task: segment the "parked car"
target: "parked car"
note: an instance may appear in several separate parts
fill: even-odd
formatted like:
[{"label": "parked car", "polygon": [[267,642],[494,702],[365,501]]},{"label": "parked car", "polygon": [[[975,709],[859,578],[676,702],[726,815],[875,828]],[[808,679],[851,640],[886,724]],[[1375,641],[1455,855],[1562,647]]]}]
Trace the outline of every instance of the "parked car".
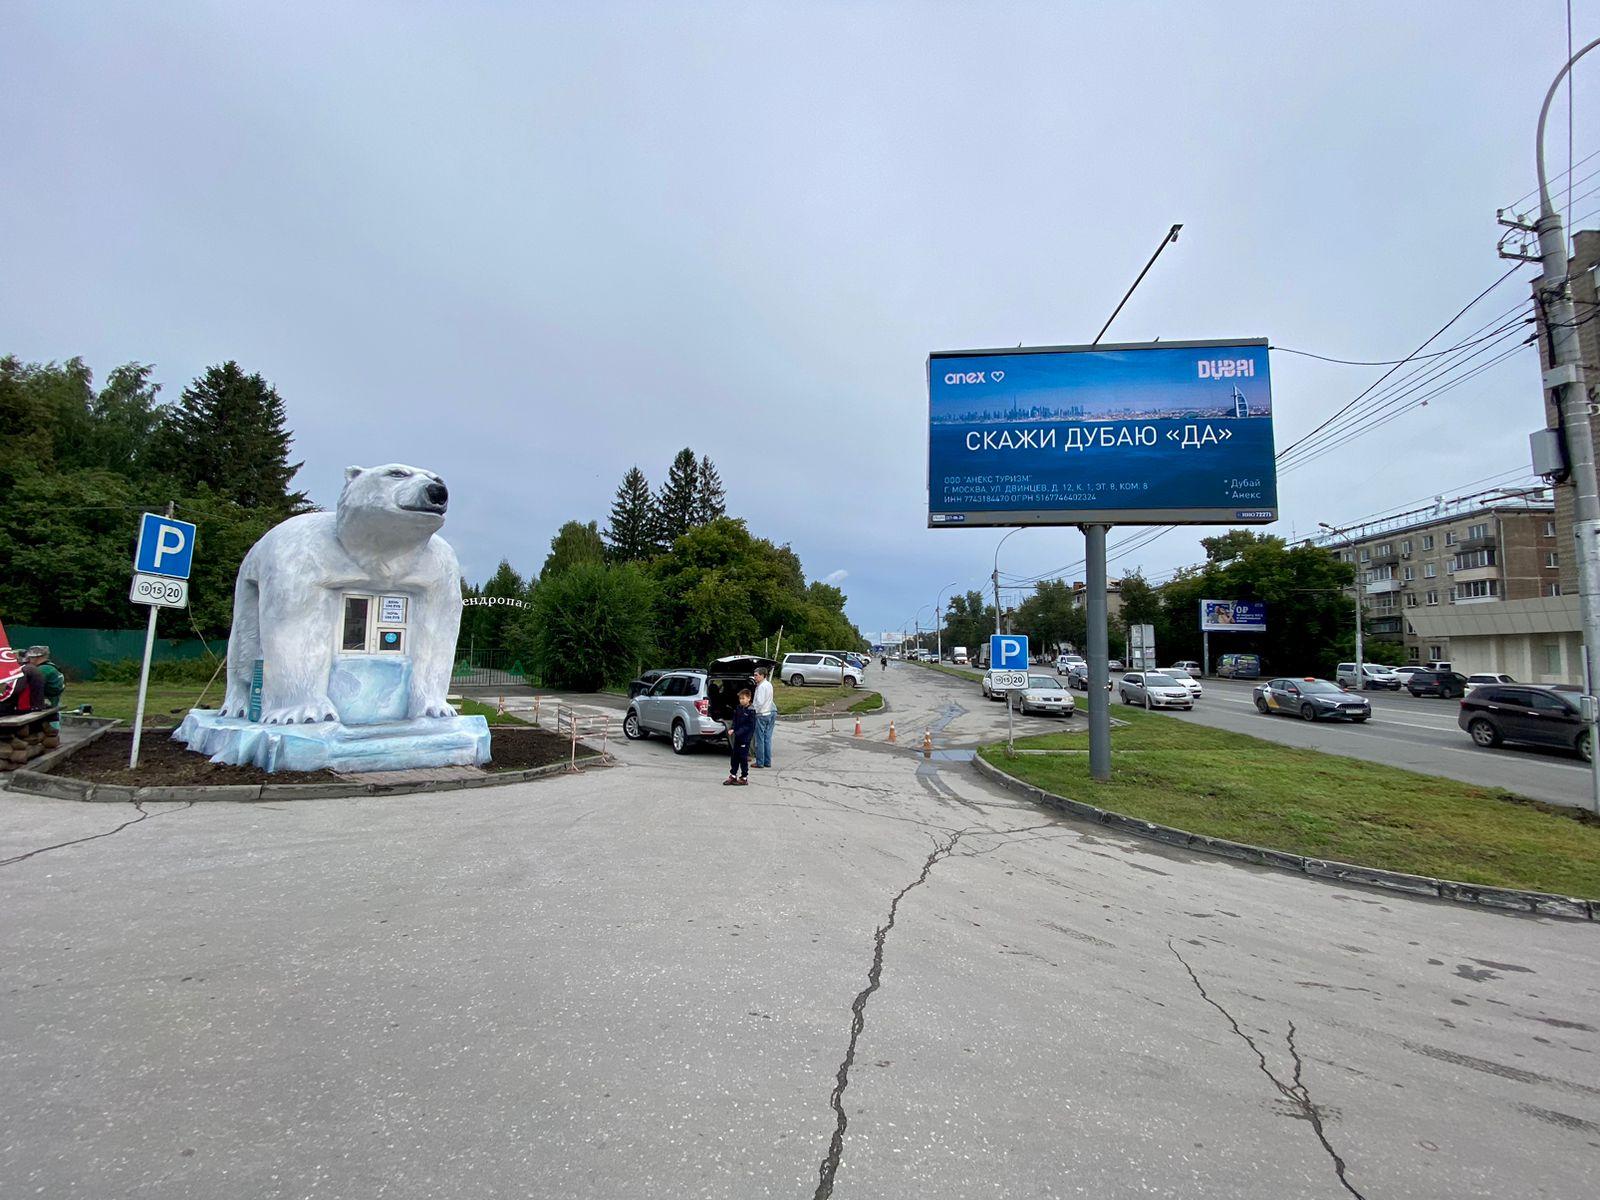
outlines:
[{"label": "parked car", "polygon": [[1173,664],[1173,668],[1168,669],[1180,669],[1188,672],[1191,676],[1198,677],[1202,676],[1202,669],[1201,664],[1192,660],[1181,660]]},{"label": "parked car", "polygon": [[631,740],[643,740],[654,734],[668,736],[675,753],[686,754],[698,744],[724,741],[740,688],[754,688],[754,669],[763,665],[770,672],[773,660],[739,654],[719,659],[706,670],[673,670],[662,675],[647,692],[632,698],[623,723],[624,735]]},{"label": "parked car", "polygon": [[1458,723],[1480,747],[1491,748],[1507,742],[1558,747],[1573,750],[1587,762],[1592,752],[1587,724],[1583,721],[1580,705],[1575,696],[1552,689],[1526,685],[1508,686],[1494,682],[1474,688],[1461,701]]},{"label": "parked car", "polygon": [[1086,662],[1070,663],[1065,672],[1069,688],[1087,692],[1088,686],[1088,666]]},{"label": "parked car", "polygon": [[1379,664],[1363,663],[1361,667],[1361,677],[1358,682],[1356,664],[1352,662],[1338,663],[1336,671],[1335,681],[1339,686],[1357,688],[1364,690],[1384,689],[1397,691],[1401,685],[1400,677],[1388,667]]},{"label": "parked car", "polygon": [[1143,672],[1131,671],[1124,674],[1118,685],[1118,693],[1124,704],[1136,704],[1153,708],[1177,708],[1188,710],[1193,709],[1193,697],[1188,687],[1174,677],[1157,672]]},{"label": "parked car", "polygon": [[984,696],[991,701],[1005,701],[1007,693],[1004,689],[997,691],[992,688],[992,677],[994,673],[992,668],[985,671],[980,680],[980,688]]},{"label": "parked car", "polygon": [[1465,676],[1449,670],[1427,669],[1413,672],[1405,685],[1412,696],[1435,695],[1444,698],[1459,698],[1465,695],[1467,681]]},{"label": "parked car", "polygon": [[1251,694],[1260,713],[1296,715],[1307,721],[1323,719],[1345,719],[1360,724],[1371,717],[1371,704],[1365,697],[1324,679],[1308,677],[1301,679],[1275,678],[1256,686]]},{"label": "parked car", "polygon": [[1027,688],[1018,695],[1018,708],[1022,713],[1035,712],[1066,717],[1072,716],[1075,710],[1075,702],[1070,693],[1055,676],[1040,674],[1030,674]]},{"label": "parked car", "polygon": [[846,685],[859,688],[862,680],[861,669],[832,653],[812,652],[786,655],[779,669],[779,679],[795,687],[814,685]]},{"label": "parked car", "polygon": [[630,682],[628,694],[631,698],[648,692],[660,678],[670,673],[694,670],[686,667],[672,668],[651,669],[643,672],[640,677]]},{"label": "parked car", "polygon": [[1058,656],[1055,662],[1056,670],[1058,675],[1068,674],[1073,665],[1081,664],[1086,667],[1086,661],[1082,656],[1074,654],[1063,654]]},{"label": "parked car", "polygon": [[1200,698],[1203,694],[1203,687],[1188,670],[1180,666],[1176,666],[1162,669],[1161,673],[1170,676],[1188,689],[1192,698]]},{"label": "parked car", "polygon": [[1453,664],[1448,661],[1430,661],[1424,664],[1425,668],[1429,670],[1449,671],[1453,671]]},{"label": "parked car", "polygon": [[1426,668],[1418,664],[1406,664],[1392,668],[1395,674],[1399,676],[1402,688],[1408,683],[1411,675]]},{"label": "parked car", "polygon": [[1110,658],[1107,665],[1109,671],[1121,672],[1125,669],[1123,661],[1115,658]]},{"label": "parked car", "polygon": [[1218,678],[1236,678],[1240,679],[1259,678],[1261,673],[1261,663],[1258,654],[1234,653],[1220,655],[1215,673]]},{"label": "parked car", "polygon": [[832,655],[858,670],[863,670],[867,665],[869,660],[863,655],[858,652],[852,651],[825,650],[816,652],[827,655]]},{"label": "parked car", "polygon": [[1467,690],[1470,692],[1483,685],[1496,684],[1516,684],[1514,678],[1508,674],[1500,673],[1475,673],[1467,676]]}]

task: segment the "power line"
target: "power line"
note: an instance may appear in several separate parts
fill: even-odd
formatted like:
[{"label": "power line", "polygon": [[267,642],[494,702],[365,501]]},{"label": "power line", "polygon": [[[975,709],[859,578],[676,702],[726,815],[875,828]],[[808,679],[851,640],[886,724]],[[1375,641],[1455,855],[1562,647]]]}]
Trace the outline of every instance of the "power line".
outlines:
[{"label": "power line", "polygon": [[[1593,159],[1600,156],[1600,149],[1587,155],[1570,166],[1567,171],[1562,172],[1554,177],[1557,181],[1565,175],[1569,175],[1577,167],[1583,166]],[[1514,209],[1537,194],[1538,190],[1537,185],[1525,194],[1504,207],[1501,211],[1508,211]],[[1592,174],[1585,178],[1593,178]]]}]

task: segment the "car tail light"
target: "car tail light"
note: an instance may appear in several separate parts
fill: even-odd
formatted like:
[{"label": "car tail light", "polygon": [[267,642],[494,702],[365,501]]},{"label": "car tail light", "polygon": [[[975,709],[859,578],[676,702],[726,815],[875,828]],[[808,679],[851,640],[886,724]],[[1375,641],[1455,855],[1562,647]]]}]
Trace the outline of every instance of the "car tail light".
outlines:
[{"label": "car tail light", "polygon": [[703,716],[709,715],[709,700],[705,698],[695,700],[694,705],[698,713]]}]

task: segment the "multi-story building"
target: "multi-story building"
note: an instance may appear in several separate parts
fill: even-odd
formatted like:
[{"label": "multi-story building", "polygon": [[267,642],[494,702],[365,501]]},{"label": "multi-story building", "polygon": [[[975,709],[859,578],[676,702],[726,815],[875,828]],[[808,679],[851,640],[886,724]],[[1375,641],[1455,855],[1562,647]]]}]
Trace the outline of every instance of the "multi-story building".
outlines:
[{"label": "multi-story building", "polygon": [[1356,567],[1364,606],[1366,638],[1403,644],[1407,662],[1453,661],[1449,635],[1434,630],[1433,614],[1454,609],[1562,595],[1561,562],[1554,507],[1547,491],[1518,498],[1468,501],[1369,523],[1313,539]]},{"label": "multi-story building", "polygon": [[[1108,581],[1106,599],[1108,620],[1113,621],[1120,616],[1122,610],[1121,579]],[[1081,581],[1075,581],[1072,585],[1073,606],[1078,609],[1086,609],[1088,587]]]}]

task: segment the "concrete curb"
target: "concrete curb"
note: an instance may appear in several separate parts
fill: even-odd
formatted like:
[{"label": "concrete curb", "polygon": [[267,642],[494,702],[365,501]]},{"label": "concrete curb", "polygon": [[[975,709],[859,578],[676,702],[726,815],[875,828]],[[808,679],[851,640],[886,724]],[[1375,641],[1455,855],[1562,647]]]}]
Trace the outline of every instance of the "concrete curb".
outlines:
[{"label": "concrete curb", "polygon": [[[570,764],[564,761],[540,767],[486,774],[477,778],[461,778],[387,785],[350,783],[217,785],[182,787],[130,786],[91,782],[24,769],[10,773],[12,791],[44,797],[96,803],[165,802],[246,802],[372,797],[495,787],[525,782],[567,772]],[[615,765],[617,761],[612,755],[591,753],[577,758],[578,768]]]},{"label": "concrete curb", "polygon": [[[835,704],[845,704],[845,699],[829,702],[829,705],[820,706],[815,716],[819,721],[830,716],[837,718],[858,716],[850,711],[850,705],[859,703],[871,694],[877,694],[883,702],[879,708],[858,714],[863,717],[876,717],[889,713],[891,706],[881,693],[869,688],[863,688],[860,696],[851,700],[842,708],[831,708]],[[812,713],[806,712],[776,715],[779,723],[792,723],[812,720]]]},{"label": "concrete curb", "polygon": [[1119,831],[1182,848],[1346,884],[1366,886],[1499,910],[1570,919],[1600,921],[1600,901],[1527,891],[1470,884],[1297,855],[1206,836],[1133,818],[1062,797],[1016,778],[975,754],[972,761],[978,772],[1001,787],[1023,795],[1041,804]]}]

